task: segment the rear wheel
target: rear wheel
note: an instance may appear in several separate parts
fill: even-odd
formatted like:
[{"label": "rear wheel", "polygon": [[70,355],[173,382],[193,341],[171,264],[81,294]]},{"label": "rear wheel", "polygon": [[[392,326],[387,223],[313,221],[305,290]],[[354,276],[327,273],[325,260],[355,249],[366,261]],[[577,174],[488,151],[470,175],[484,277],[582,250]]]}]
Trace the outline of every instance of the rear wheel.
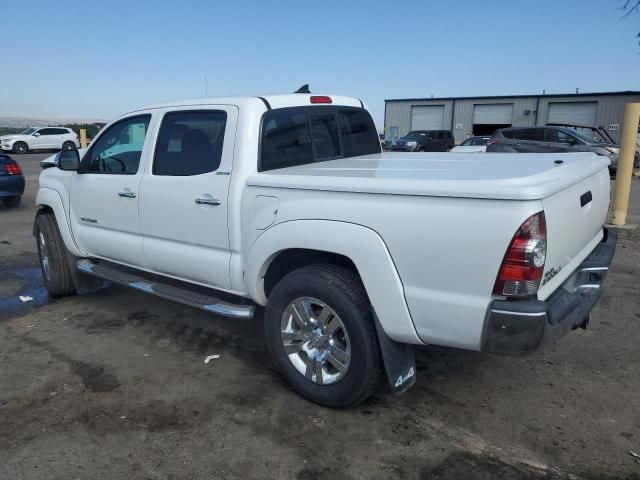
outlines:
[{"label": "rear wheel", "polygon": [[51,213],[39,214],[36,220],[35,231],[37,246],[41,269],[47,290],[51,296],[58,297],[73,294],[75,290],[71,274],[66,257],[66,248],[61,237],[55,218]]},{"label": "rear wheel", "polygon": [[70,141],[67,141],[63,143],[62,148],[64,150],[72,150],[76,148],[76,146],[74,142]]},{"label": "rear wheel", "polygon": [[16,142],[15,142],[12,149],[13,153],[20,154],[24,154],[28,152],[28,146],[25,142],[20,141]]},{"label": "rear wheel", "polygon": [[369,301],[358,276],[350,270],[335,265],[319,264],[302,268],[287,275],[277,284],[270,295],[265,316],[265,327],[268,346],[274,362],[285,379],[299,394],[316,403],[332,407],[345,407],[357,404],[372,394],[380,384],[382,362]]},{"label": "rear wheel", "polygon": [[19,206],[21,202],[21,195],[17,195],[15,196],[7,197],[2,199],[3,202],[5,206],[10,208],[14,208]]}]

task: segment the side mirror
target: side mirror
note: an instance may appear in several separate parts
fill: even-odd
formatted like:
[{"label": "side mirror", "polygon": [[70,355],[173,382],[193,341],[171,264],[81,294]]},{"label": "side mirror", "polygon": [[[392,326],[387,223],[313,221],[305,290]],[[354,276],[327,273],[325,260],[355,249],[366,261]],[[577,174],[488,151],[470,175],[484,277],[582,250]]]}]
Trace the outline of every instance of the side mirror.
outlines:
[{"label": "side mirror", "polygon": [[55,158],[56,166],[60,169],[64,171],[77,171],[79,167],[80,163],[80,159],[78,151],[75,148],[70,150],[63,150],[58,153]]},{"label": "side mirror", "polygon": [[40,133],[36,132],[32,135],[35,137],[39,137],[40,135]]}]

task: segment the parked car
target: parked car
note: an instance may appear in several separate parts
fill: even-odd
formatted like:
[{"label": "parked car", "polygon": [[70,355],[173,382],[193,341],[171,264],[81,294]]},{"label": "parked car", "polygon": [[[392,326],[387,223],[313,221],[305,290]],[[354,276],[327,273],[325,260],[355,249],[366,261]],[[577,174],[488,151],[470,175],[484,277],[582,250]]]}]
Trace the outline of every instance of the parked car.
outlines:
[{"label": "parked car", "polygon": [[570,128],[553,126],[538,126],[534,127],[511,127],[497,130],[488,142],[486,152],[530,153],[573,152],[592,152],[610,159],[609,171],[611,175],[615,175],[617,168],[619,153],[619,145],[599,141],[589,136],[583,135]]},{"label": "parked car", "polygon": [[77,150],[62,151],[42,164],[34,230],[45,286],[54,297],[100,289],[105,279],[240,321],[253,316],[256,306],[263,306],[266,341],[273,361],[287,382],[300,394],[317,403],[338,408],[356,404],[374,392],[385,378],[392,392],[402,393],[416,381],[413,345],[433,344],[503,354],[520,354],[531,351],[585,324],[602,291],[602,285],[614,251],[616,234],[603,228],[609,206],[608,159],[589,153],[574,155],[536,155],[536,162],[510,154],[461,155],[453,162],[444,154],[383,153],[371,115],[356,97],[301,94],[177,101],[129,112],[103,128],[83,155]]},{"label": "parked car", "polygon": [[17,134],[0,136],[0,149],[4,151],[10,151],[14,153],[21,154],[27,153],[32,150],[62,149],[66,150],[78,148],[79,146],[78,136],[72,129],[64,127],[30,127]]},{"label": "parked car", "polygon": [[392,147],[391,151],[437,152],[449,151],[454,145],[453,134],[448,130],[414,130],[398,140],[396,144]]},{"label": "parked car", "polygon": [[[601,126],[582,125],[578,124],[560,123],[547,123],[546,126],[559,126],[569,128],[576,131],[582,131],[587,130],[591,131],[591,137],[597,142],[608,144],[612,144],[618,146],[614,140],[605,128]],[[636,139],[636,145],[634,157],[634,168],[640,168],[640,125]]]},{"label": "parked car", "polygon": [[454,147],[449,151],[457,153],[482,153],[486,151],[486,146],[488,141],[490,137],[486,136],[474,136],[467,139],[457,146]]},{"label": "parked car", "polygon": [[8,207],[17,207],[21,202],[21,198],[24,192],[25,186],[25,181],[21,167],[15,160],[8,155],[0,153],[0,200]]}]

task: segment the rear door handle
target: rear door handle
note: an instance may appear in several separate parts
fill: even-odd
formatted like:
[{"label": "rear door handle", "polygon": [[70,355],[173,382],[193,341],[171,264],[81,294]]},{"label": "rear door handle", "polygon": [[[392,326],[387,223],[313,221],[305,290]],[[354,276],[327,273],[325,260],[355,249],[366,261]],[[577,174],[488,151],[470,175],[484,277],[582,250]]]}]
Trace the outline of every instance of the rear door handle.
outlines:
[{"label": "rear door handle", "polygon": [[126,190],[118,193],[118,196],[128,198],[136,198],[136,193],[130,191],[126,191]]},{"label": "rear door handle", "polygon": [[221,204],[221,201],[217,199],[213,198],[205,197],[200,197],[195,199],[195,203],[197,204],[204,205],[210,205],[217,206]]}]

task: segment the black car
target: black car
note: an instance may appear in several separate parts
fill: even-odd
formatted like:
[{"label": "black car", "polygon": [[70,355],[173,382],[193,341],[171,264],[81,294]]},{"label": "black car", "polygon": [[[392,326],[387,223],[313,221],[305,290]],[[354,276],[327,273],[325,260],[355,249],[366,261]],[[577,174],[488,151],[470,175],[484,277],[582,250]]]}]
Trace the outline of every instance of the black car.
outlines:
[{"label": "black car", "polygon": [[454,145],[453,134],[448,130],[414,130],[398,140],[391,150],[396,151],[428,152],[449,151]]},{"label": "black car", "polygon": [[591,137],[581,134],[574,129],[556,126],[540,126],[536,127],[511,127],[497,130],[487,144],[487,152],[536,153],[571,152],[591,152],[610,158],[611,164],[608,168],[613,176],[617,169],[619,153],[619,146],[615,144],[597,140]]},{"label": "black car", "polygon": [[6,207],[18,207],[21,201],[21,197],[24,192],[25,186],[25,181],[22,170],[18,163],[9,156],[5,154],[0,154],[0,198]]}]

